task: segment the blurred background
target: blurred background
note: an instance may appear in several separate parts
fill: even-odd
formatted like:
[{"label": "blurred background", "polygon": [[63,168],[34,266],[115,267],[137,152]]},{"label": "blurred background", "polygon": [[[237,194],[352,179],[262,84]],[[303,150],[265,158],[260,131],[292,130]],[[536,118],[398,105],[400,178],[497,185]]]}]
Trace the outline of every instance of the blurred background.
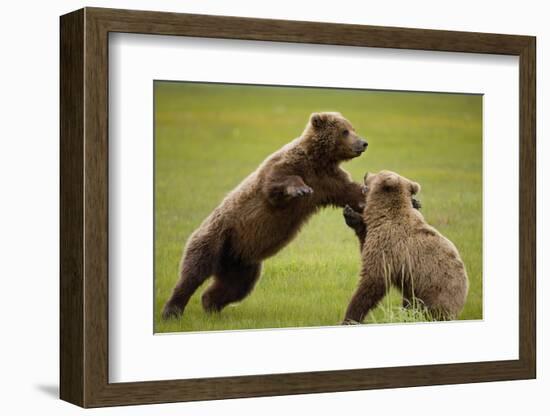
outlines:
[{"label": "blurred background", "polygon": [[[221,314],[206,316],[200,304],[200,294],[208,282],[192,298],[182,318],[163,323],[159,312],[177,280],[179,263],[186,240],[225,195],[250,173],[270,154],[301,134],[312,111],[339,111],[353,124],[358,133],[369,140],[369,150],[360,157],[342,165],[359,182],[367,171],[392,170],[421,184],[422,212],[427,221],[455,243],[464,260],[471,283],[467,303],[459,319],[482,319],[482,96],[478,95],[213,84],[155,81],[155,332],[165,332],[338,325],[359,280],[360,254],[356,236],[345,226],[341,210],[328,208],[313,217],[292,243],[264,264],[262,276],[252,294],[241,303],[227,307]],[[402,310],[399,291],[393,290],[368,317],[366,323],[418,322],[429,318],[418,311]]]}]

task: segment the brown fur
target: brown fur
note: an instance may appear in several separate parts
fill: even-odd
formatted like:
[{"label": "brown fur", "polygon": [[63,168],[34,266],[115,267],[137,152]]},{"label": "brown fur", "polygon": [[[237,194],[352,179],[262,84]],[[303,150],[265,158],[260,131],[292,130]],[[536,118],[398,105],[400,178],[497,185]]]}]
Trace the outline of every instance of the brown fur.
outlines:
[{"label": "brown fur", "polygon": [[367,143],[358,136],[349,122],[338,113],[314,113],[301,136],[268,157],[260,166],[229,194],[190,237],[182,258],[179,280],[163,311],[163,318],[180,315],[194,292],[210,276],[214,275],[214,281],[202,296],[203,307],[207,311],[219,311],[229,303],[241,300],[250,293],[260,275],[262,260],[274,255],[293,239],[303,224],[320,208],[331,205],[342,207],[348,204],[357,210],[361,210],[364,199],[361,185],[352,181],[348,173],[339,167],[340,163],[358,156],[366,149]]},{"label": "brown fur", "polygon": [[391,283],[402,291],[404,307],[411,305],[414,297],[422,302],[435,319],[455,319],[464,307],[468,290],[468,280],[464,265],[454,244],[426,222],[420,212],[414,208],[411,197],[421,189],[418,184],[390,171],[383,171],[374,175],[368,174],[365,180],[366,204],[363,216],[363,224],[359,224],[356,213],[351,213],[348,207],[344,213],[348,225],[355,229],[362,244],[362,267],[359,285],[347,309],[344,323],[362,322],[366,315],[385,295]]}]

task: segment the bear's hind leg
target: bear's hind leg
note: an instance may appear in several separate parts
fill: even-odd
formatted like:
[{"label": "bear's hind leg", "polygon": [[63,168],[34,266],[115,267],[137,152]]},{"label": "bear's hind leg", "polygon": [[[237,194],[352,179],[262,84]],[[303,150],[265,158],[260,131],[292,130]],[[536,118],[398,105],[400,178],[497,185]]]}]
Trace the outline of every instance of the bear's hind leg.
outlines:
[{"label": "bear's hind leg", "polygon": [[170,298],[164,306],[162,314],[162,318],[166,320],[172,317],[177,317],[182,314],[190,298],[202,283],[213,274],[215,257],[206,248],[199,249],[192,246],[186,251],[181,267],[180,277],[174,289]]},{"label": "bear's hind leg", "polygon": [[230,303],[241,301],[251,292],[260,276],[261,272],[261,263],[245,265],[241,264],[228,267],[217,273],[212,284],[207,289],[202,296],[202,301],[203,307],[206,312],[219,312]]}]

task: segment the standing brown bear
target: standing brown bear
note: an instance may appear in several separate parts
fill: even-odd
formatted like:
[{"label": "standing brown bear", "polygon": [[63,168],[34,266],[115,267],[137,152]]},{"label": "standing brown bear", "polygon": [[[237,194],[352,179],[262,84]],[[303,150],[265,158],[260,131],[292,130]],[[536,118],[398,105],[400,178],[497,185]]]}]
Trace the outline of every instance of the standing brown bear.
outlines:
[{"label": "standing brown bear", "polygon": [[320,208],[331,205],[341,207],[348,205],[359,211],[363,208],[364,198],[361,185],[352,181],[349,174],[340,167],[340,163],[360,155],[367,149],[367,142],[358,136],[350,122],[338,113],[314,113],[301,136],[289,143],[266,159],[256,170],[239,184],[203,222],[189,238],[182,258],[179,279],[163,311],[163,319],[181,315],[192,294],[210,275],[215,278],[201,298],[205,311],[219,311],[230,303],[242,300],[250,293],[260,275],[262,261],[275,254],[293,239],[303,224]]},{"label": "standing brown bear", "polygon": [[344,323],[355,323],[362,322],[366,315],[385,295],[391,283],[402,291],[404,307],[411,306],[415,297],[422,302],[434,319],[448,320],[456,318],[465,304],[469,284],[464,264],[454,244],[426,222],[420,212],[416,209],[412,196],[419,192],[420,185],[393,172],[382,171],[377,174],[367,174],[365,178],[365,187],[366,201],[363,216],[349,207],[345,207],[344,214],[347,224],[355,230],[362,246],[362,263],[361,278],[357,289],[346,311]]}]

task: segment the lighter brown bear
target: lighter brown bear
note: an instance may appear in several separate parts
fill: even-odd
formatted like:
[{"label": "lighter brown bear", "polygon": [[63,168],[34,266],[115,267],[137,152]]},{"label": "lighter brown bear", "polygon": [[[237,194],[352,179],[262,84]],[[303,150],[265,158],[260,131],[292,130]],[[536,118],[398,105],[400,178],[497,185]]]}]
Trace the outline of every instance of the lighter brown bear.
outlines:
[{"label": "lighter brown bear", "polygon": [[357,232],[362,248],[362,267],[360,281],[345,314],[344,323],[360,323],[385,295],[391,285],[401,290],[403,297],[403,306],[407,307],[417,302],[428,310],[433,318],[439,320],[455,319],[463,309],[467,296],[469,283],[464,264],[454,244],[426,222],[423,216],[413,205],[412,196],[419,192],[421,185],[390,171],[382,171],[377,174],[367,174],[365,178],[365,208],[362,216],[349,207],[344,208],[345,222]]},{"label": "lighter brown bear", "polygon": [[260,275],[262,261],[278,252],[294,238],[303,224],[320,208],[332,205],[342,207],[347,204],[360,211],[364,202],[361,185],[352,181],[349,174],[340,167],[341,162],[357,157],[367,149],[367,142],[358,136],[350,122],[338,113],[313,113],[302,135],[271,155],[250,175],[239,184],[203,222],[188,240],[181,262],[179,279],[163,310],[163,319],[181,315],[191,296],[206,279],[213,275],[213,280],[202,296],[202,305],[207,312],[219,311],[230,303],[242,300],[251,292]]}]

